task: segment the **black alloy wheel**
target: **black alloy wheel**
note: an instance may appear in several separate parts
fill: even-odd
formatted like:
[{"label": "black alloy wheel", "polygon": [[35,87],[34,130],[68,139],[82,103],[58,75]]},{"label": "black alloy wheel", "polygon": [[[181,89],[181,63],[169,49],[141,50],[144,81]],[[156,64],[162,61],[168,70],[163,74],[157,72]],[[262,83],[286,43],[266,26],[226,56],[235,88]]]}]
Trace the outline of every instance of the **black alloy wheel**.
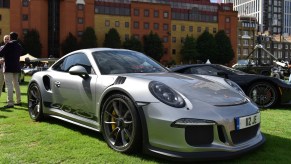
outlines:
[{"label": "black alloy wheel", "polygon": [[102,129],[103,135],[109,147],[119,152],[126,153],[132,153],[139,150],[141,145],[141,126],[136,107],[135,106],[131,99],[124,95],[120,94],[114,94],[107,98],[102,110]]},{"label": "black alloy wheel", "polygon": [[278,92],[275,87],[271,84],[267,82],[260,82],[252,84],[248,91],[248,96],[257,104],[259,108],[269,108],[274,106],[277,102],[279,98],[278,93]]}]

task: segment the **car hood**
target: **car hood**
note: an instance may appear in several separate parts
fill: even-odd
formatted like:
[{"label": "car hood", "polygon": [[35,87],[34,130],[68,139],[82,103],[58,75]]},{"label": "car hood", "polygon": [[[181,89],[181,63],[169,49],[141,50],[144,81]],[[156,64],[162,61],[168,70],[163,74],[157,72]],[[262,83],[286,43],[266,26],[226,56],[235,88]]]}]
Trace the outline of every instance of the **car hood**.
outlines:
[{"label": "car hood", "polygon": [[211,80],[211,77],[207,78],[200,77],[195,75],[189,76],[181,74],[171,73],[162,73],[160,74],[139,74],[131,75],[136,77],[146,79],[152,81],[158,81],[163,83],[169,86],[184,96],[191,101],[197,101],[197,100],[214,105],[220,106],[229,105],[236,105],[244,103],[248,100],[246,97],[232,89],[230,87],[223,79],[219,81],[215,80]]}]

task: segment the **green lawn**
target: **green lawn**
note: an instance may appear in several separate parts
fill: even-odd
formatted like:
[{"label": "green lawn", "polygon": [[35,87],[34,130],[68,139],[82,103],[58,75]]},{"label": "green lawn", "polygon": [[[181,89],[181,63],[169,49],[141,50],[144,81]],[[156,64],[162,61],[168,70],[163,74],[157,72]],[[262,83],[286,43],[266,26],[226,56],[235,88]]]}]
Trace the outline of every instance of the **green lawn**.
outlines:
[{"label": "green lawn", "polygon": [[[29,117],[27,109],[27,99],[26,95],[28,78],[26,76],[26,83],[22,84],[21,87],[23,106],[10,109],[0,110],[0,163],[70,163],[140,163],[170,163],[167,161],[141,154],[131,155],[127,155],[115,152],[108,147],[102,137],[102,135],[97,132],[89,130],[61,121],[54,119],[49,119],[43,122],[34,122]],[[214,163],[291,163],[291,114],[290,105],[276,109],[270,109],[261,111],[261,124],[262,130],[266,138],[266,143],[256,151],[251,152],[236,159],[224,161],[219,161]],[[4,106],[7,94],[3,93],[0,99],[0,106]]]}]

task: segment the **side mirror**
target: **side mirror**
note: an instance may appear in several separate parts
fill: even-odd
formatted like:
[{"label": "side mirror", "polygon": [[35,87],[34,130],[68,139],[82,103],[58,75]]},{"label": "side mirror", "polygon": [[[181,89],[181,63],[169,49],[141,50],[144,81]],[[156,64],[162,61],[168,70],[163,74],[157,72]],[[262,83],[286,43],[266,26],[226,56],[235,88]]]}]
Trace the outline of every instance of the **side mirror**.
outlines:
[{"label": "side mirror", "polygon": [[228,74],[222,71],[218,72],[217,71],[217,76],[221,77],[229,79],[228,78]]},{"label": "side mirror", "polygon": [[84,79],[90,78],[89,77],[89,76],[86,70],[83,66],[77,65],[75,66],[74,66],[69,69],[69,73],[72,75],[77,75]]}]

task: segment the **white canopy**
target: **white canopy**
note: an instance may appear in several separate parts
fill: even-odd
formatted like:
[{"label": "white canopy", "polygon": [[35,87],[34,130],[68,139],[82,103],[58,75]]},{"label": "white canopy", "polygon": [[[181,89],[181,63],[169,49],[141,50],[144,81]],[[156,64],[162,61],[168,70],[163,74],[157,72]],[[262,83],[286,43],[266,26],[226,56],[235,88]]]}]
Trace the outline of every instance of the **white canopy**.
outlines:
[{"label": "white canopy", "polygon": [[29,54],[25,54],[27,55],[24,55],[20,57],[20,61],[25,61],[26,57],[27,58],[30,60],[34,60],[38,59]]}]

